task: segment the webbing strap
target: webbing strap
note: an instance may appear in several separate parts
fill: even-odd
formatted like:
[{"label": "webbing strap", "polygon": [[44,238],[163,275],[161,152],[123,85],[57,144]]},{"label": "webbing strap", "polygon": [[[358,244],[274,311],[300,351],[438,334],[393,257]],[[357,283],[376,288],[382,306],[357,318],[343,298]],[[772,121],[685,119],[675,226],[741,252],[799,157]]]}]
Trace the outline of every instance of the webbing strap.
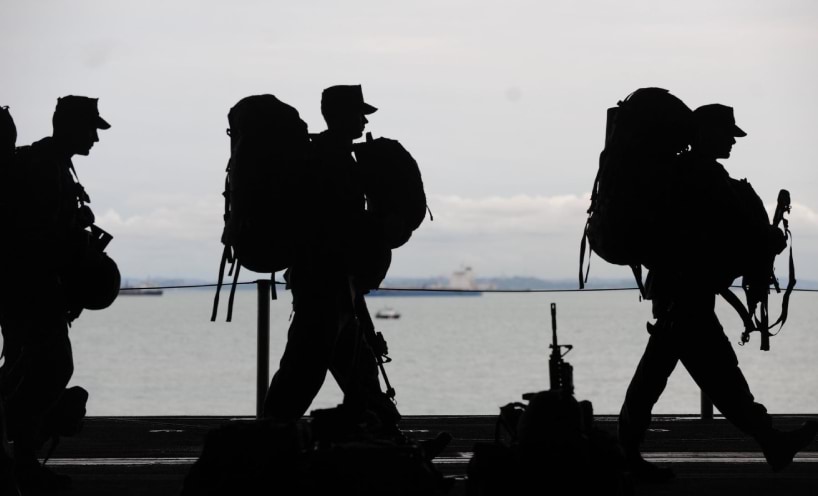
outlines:
[{"label": "webbing strap", "polygon": [[740,317],[744,325],[745,329],[742,335],[742,344],[746,343],[749,339],[749,334],[755,330],[755,324],[751,315],[738,296],[728,288],[722,290],[719,294],[722,298],[734,308]]},{"label": "webbing strap", "polygon": [[232,322],[232,315],[234,300],[235,293],[238,281],[241,265],[238,261],[234,259],[233,264],[235,270],[233,273],[233,279],[231,287],[230,296],[229,294],[226,322]]},{"label": "webbing strap", "polygon": [[631,264],[630,267],[634,275],[642,299],[647,299],[647,297],[642,276],[642,266],[639,264]]},{"label": "webbing strap", "polygon": [[579,289],[584,289],[585,285],[587,281],[590,269],[591,250],[588,250],[588,265],[583,276],[583,270],[585,257],[585,253],[587,248],[587,241],[588,223],[586,220],[586,223],[581,240],[579,263]]},{"label": "webbing strap", "polygon": [[779,331],[786,321],[788,316],[788,308],[790,296],[795,286],[796,282],[792,244],[792,235],[788,229],[786,229],[786,235],[790,240],[790,244],[788,266],[788,283],[782,298],[782,304],[781,313],[777,320],[772,325],[771,323],[770,328],[780,324]]},{"label": "webbing strap", "polygon": [[213,322],[216,320],[219,302],[220,291],[222,286],[224,276],[224,272],[228,259],[232,258],[230,254],[230,246],[225,245],[220,263],[217,283],[211,317],[211,321]]},{"label": "webbing strap", "polygon": [[[591,258],[591,254],[593,250],[588,247],[588,232],[591,217],[596,209],[599,182],[603,166],[604,151],[600,154],[599,165],[591,192],[590,205],[587,211],[588,217],[583,232],[580,249],[579,278],[579,289],[584,289],[587,282],[590,270]],[[588,264],[583,277],[583,268],[586,248],[588,252]]]}]

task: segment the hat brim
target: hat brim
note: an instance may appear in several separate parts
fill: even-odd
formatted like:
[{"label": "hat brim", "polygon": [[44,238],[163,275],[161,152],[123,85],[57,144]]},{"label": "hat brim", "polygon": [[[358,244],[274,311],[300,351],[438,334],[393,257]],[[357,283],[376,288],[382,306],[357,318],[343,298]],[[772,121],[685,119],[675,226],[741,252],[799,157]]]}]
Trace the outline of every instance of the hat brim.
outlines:
[{"label": "hat brim", "polygon": [[378,110],[377,108],[368,104],[364,102],[362,105],[362,110],[364,115],[368,115],[374,113]]},{"label": "hat brim", "polygon": [[95,122],[96,128],[106,130],[110,128],[111,127],[109,123],[99,116],[97,116]]}]

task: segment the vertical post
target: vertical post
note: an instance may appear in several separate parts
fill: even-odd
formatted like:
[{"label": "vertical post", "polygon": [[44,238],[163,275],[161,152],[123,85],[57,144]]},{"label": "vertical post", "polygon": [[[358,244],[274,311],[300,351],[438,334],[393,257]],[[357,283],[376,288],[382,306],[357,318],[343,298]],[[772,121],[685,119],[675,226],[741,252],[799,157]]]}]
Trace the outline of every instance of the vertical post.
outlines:
[{"label": "vertical post", "polygon": [[257,319],[257,388],[256,417],[261,419],[265,399],[269,383],[269,350],[270,328],[270,320],[271,280],[257,280],[257,310],[258,314]]},{"label": "vertical post", "polygon": [[714,415],[713,412],[713,404],[712,402],[703,391],[700,392],[701,404],[701,420],[713,420]]}]

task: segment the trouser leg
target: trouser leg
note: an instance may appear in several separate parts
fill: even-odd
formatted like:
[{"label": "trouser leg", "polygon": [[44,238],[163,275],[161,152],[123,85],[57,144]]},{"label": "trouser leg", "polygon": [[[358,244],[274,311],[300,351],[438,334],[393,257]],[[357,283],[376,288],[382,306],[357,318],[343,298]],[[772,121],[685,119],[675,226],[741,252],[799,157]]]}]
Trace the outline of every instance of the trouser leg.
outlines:
[{"label": "trouser leg", "polygon": [[265,399],[263,415],[283,421],[295,421],[305,414],[323,384],[333,358],[334,349],[340,333],[350,316],[348,312],[340,312],[337,299],[333,298],[306,296],[296,304],[293,319],[288,332],[288,340],[277,371],[274,375]]},{"label": "trouser leg", "polygon": [[686,340],[681,352],[681,361],[696,383],[713,402],[714,406],[732,423],[742,431],[756,438],[767,436],[772,431],[772,419],[763,405],[756,402],[744,375],[739,367],[737,355],[713,312],[703,316],[699,322],[690,324],[691,328],[687,329],[690,339]]},{"label": "trouser leg", "polygon": [[678,357],[673,337],[663,330],[655,329],[650,336],[645,350],[627,390],[625,400],[620,412],[618,424],[618,434],[620,442],[628,455],[635,456],[639,454],[639,447],[643,440],[651,421],[652,409],[667,385],[667,381],[678,361]]},{"label": "trouser leg", "polygon": [[378,362],[373,349],[368,340],[368,336],[374,336],[375,331],[363,296],[359,296],[356,302],[356,317],[349,327],[343,332],[339,341],[331,370],[345,394],[344,403],[356,411],[369,410],[377,414],[382,422],[394,423],[399,420],[400,416],[390,398],[383,392],[379,378]]},{"label": "trouser leg", "polygon": [[10,332],[24,336],[13,363],[4,364],[4,380],[9,379],[8,383],[4,384],[6,397],[5,401],[9,438],[14,441],[15,455],[31,457],[44,439],[39,438],[43,420],[49,411],[57,402],[64,391],[73,373],[73,356],[65,322],[57,318],[50,321],[39,320],[17,321],[10,325]]}]

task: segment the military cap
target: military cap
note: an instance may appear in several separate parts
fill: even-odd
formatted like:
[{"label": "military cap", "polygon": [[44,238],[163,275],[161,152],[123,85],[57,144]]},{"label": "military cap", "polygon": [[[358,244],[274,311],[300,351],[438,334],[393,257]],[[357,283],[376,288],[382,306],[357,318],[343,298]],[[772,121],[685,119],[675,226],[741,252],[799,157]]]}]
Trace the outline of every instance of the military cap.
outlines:
[{"label": "military cap", "polygon": [[337,85],[325,89],[322,93],[321,108],[322,114],[331,113],[341,111],[359,111],[363,114],[367,115],[376,112],[377,108],[364,102],[361,85]]},{"label": "military cap", "polygon": [[747,135],[744,131],[737,126],[735,121],[733,108],[731,107],[719,104],[710,104],[699,107],[694,110],[694,118],[699,125],[706,125],[719,127],[731,130],[733,137],[743,137]]},{"label": "military cap", "polygon": [[98,99],[81,96],[68,95],[58,99],[57,105],[54,114],[54,121],[73,122],[87,124],[98,129],[109,129],[111,125],[99,115],[98,106]]}]

